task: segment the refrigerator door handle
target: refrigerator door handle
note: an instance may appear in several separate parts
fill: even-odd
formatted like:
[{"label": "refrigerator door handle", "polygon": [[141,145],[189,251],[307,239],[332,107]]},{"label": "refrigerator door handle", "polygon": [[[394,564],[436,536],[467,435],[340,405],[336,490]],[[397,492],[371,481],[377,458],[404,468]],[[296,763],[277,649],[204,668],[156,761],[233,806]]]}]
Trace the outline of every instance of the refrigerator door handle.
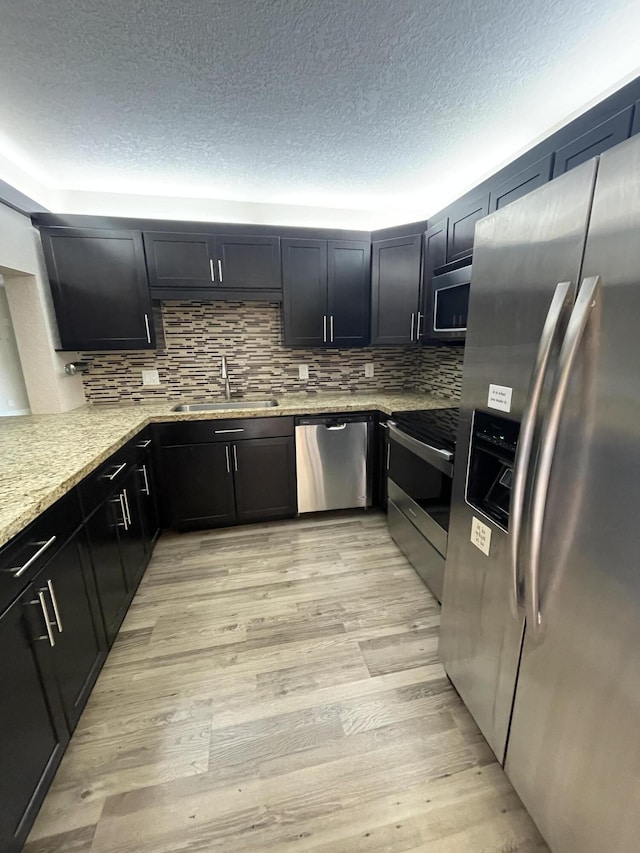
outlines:
[{"label": "refrigerator door handle", "polygon": [[566,335],[560,352],[557,375],[548,411],[543,426],[537,467],[532,489],[531,514],[531,535],[529,545],[529,577],[526,585],[527,605],[527,625],[534,640],[538,642],[542,639],[543,629],[539,584],[539,569],[541,544],[549,482],[561,416],[572,371],[592,310],[596,304],[600,282],[600,276],[584,278],[568,324]]},{"label": "refrigerator door handle", "polygon": [[524,583],[519,556],[526,486],[539,404],[552,350],[561,328],[561,318],[572,302],[571,282],[565,281],[557,284],[548,311],[540,338],[535,364],[532,373],[518,439],[514,464],[509,526],[512,574],[512,610],[516,619],[524,606]]}]

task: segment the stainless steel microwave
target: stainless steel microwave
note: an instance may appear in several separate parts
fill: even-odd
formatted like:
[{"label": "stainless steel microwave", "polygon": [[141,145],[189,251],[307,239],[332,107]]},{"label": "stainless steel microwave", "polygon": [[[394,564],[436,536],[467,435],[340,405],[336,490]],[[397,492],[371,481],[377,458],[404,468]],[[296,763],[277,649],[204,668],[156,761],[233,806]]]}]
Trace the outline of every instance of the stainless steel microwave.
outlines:
[{"label": "stainless steel microwave", "polygon": [[432,286],[429,336],[435,340],[458,341],[464,341],[466,332],[472,266],[469,265],[458,269],[433,276],[431,282]]}]

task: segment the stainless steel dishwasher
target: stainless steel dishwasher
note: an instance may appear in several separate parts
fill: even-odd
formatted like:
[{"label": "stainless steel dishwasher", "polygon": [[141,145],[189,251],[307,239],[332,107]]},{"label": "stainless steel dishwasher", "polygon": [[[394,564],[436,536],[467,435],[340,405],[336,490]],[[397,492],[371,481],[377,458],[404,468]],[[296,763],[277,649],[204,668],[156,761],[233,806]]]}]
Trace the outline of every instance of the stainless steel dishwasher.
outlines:
[{"label": "stainless steel dishwasher", "polygon": [[296,418],[295,427],[298,512],[303,513],[371,506],[372,496],[370,461],[372,416],[356,414]]}]

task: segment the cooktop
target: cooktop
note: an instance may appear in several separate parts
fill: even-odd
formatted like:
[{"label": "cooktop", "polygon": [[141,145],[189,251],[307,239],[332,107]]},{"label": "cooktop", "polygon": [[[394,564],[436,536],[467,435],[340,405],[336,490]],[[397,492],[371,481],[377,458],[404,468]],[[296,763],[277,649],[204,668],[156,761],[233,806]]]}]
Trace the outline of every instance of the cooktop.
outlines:
[{"label": "cooktop", "polygon": [[459,407],[451,407],[439,409],[406,411],[393,414],[392,419],[400,430],[420,441],[451,451],[455,450],[459,413]]}]

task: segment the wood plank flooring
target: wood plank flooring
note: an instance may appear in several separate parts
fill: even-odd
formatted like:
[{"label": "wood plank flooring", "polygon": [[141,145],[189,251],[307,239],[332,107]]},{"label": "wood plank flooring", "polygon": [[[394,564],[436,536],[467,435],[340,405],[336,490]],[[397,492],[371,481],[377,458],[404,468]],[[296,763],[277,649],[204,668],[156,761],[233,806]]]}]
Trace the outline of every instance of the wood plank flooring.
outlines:
[{"label": "wood plank flooring", "polygon": [[183,535],[163,534],[121,631],[78,726],[26,846],[26,852],[169,853],[176,851],[369,853],[528,853],[548,850],[446,676],[437,658],[439,607],[390,538],[383,514],[356,513]]}]

